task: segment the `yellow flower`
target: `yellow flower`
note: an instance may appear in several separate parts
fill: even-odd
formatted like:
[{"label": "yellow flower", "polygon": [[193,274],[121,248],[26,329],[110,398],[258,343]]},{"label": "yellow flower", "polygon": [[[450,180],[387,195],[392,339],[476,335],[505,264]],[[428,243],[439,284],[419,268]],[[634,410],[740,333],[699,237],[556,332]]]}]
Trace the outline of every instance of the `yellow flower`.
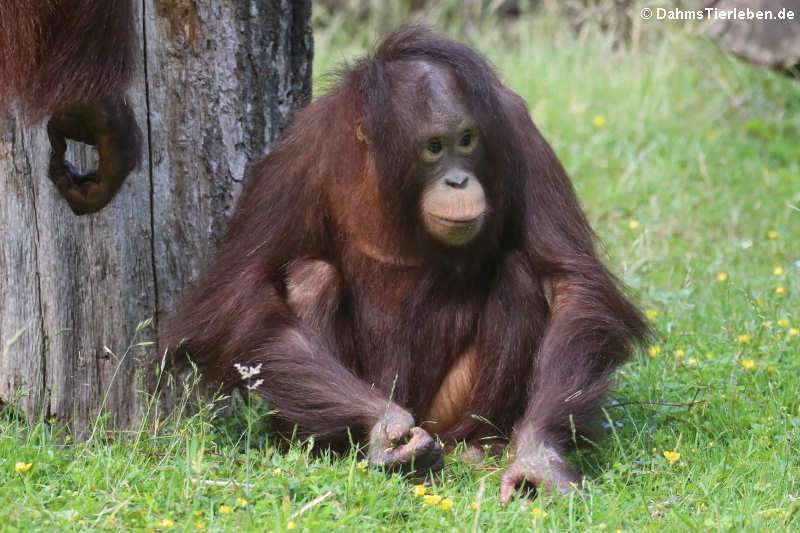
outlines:
[{"label": "yellow flower", "polygon": [[663,454],[664,456],[670,464],[672,464],[678,461],[681,457],[680,453],[673,451],[664,451]]},{"label": "yellow flower", "polygon": [[[470,504],[470,508],[473,510],[478,510],[479,508],[479,506],[477,502],[471,502]],[[798,410],[800,413],[800,406],[798,406]]]},{"label": "yellow flower", "polygon": [[725,282],[728,278],[728,276],[726,272],[719,272],[718,274],[717,272],[716,278],[717,282]]},{"label": "yellow flower", "polygon": [[289,520],[286,525],[286,529],[288,530],[292,530],[297,528],[297,524],[294,522],[295,521]]},{"label": "yellow flower", "polygon": [[206,527],[204,523],[202,522],[198,522],[195,527],[196,530],[201,530],[199,531],[205,530]]},{"label": "yellow flower", "polygon": [[433,505],[439,504],[442,499],[442,496],[438,495],[434,495],[432,494],[430,495],[425,495],[423,498],[426,504]]},{"label": "yellow flower", "polygon": [[705,355],[706,359],[713,359],[713,354],[709,352],[708,351]]},{"label": "yellow flower", "polygon": [[593,120],[595,126],[600,127],[602,127],[606,122],[606,118],[602,115],[596,115]]},{"label": "yellow flower", "polygon": [[767,235],[769,239],[775,239],[777,238],[779,234],[778,231],[774,230],[770,230]]},{"label": "yellow flower", "polygon": [[531,511],[531,515],[535,518],[540,519],[544,518],[549,515],[548,514],[547,512],[538,507],[534,507]]},{"label": "yellow flower", "polygon": [[789,336],[796,336],[800,335],[800,330],[799,330],[796,328],[790,328],[788,331]]},{"label": "yellow flower", "polygon": [[697,358],[691,358],[687,360],[687,363],[691,365],[697,364],[699,362]]},{"label": "yellow flower", "polygon": [[784,270],[782,266],[776,266],[773,270],[774,275],[779,276],[783,275],[784,274]]},{"label": "yellow flower", "polygon": [[272,475],[274,476],[278,476],[281,475],[282,472],[280,468],[276,468],[272,471]]},{"label": "yellow flower", "polygon": [[785,289],[783,286],[779,286],[775,288],[775,294],[780,295],[781,295],[785,294]]},{"label": "yellow flower", "polygon": [[15,471],[18,473],[24,473],[28,471],[32,468],[32,463],[19,462],[15,462]]},{"label": "yellow flower", "polygon": [[237,498],[235,502],[236,506],[240,507],[244,507],[248,505],[248,501],[246,499],[239,497],[241,498]]},{"label": "yellow flower", "polygon": [[357,465],[362,471],[366,471],[367,470],[368,462],[365,460],[361,460]]},{"label": "yellow flower", "polygon": [[751,335],[747,334],[742,334],[737,336],[737,338],[738,342],[743,344],[748,343],[749,343],[752,338]]},{"label": "yellow flower", "polygon": [[449,498],[446,498],[441,501],[441,505],[440,506],[442,510],[446,511],[450,509],[453,505],[453,500]]},{"label": "yellow flower", "polygon": [[222,514],[230,514],[233,512],[233,508],[231,506],[225,505],[224,504],[219,507],[219,512]]},{"label": "yellow flower", "polygon": [[160,528],[164,529],[168,529],[174,527],[175,523],[175,522],[168,518],[164,518],[161,522],[159,522],[157,526]]},{"label": "yellow flower", "polygon": [[676,358],[683,358],[685,355],[685,351],[682,349],[679,349],[675,350],[674,354]]},{"label": "yellow flower", "polygon": [[648,349],[649,355],[652,357],[656,357],[661,353],[661,349],[660,346],[656,345],[650,345]]},{"label": "yellow flower", "polygon": [[427,487],[423,485],[415,485],[414,490],[415,495],[417,496],[421,496],[425,495],[427,491]]},{"label": "yellow flower", "polygon": [[755,361],[751,359],[746,359],[741,361],[741,364],[744,369],[751,369],[755,366]]},{"label": "yellow flower", "polygon": [[637,220],[634,219],[629,222],[629,228],[633,230],[639,229],[641,226],[640,222]]},{"label": "yellow flower", "polygon": [[659,314],[659,311],[655,309],[650,309],[646,311],[646,315],[648,319],[652,320],[656,318]]},{"label": "yellow flower", "polygon": [[777,321],[777,324],[782,327],[786,327],[789,326],[789,321],[786,319],[781,319]]},{"label": "yellow flower", "polygon": [[116,520],[114,515],[109,515],[106,520],[110,523],[114,523],[115,521]]}]

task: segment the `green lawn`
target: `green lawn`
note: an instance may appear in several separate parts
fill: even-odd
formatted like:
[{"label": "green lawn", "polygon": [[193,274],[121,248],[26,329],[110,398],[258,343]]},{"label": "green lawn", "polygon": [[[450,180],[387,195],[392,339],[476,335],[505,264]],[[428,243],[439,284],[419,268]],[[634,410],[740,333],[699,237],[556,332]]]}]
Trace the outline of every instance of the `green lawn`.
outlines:
[{"label": "green lawn", "polygon": [[[91,442],[73,445],[50,433],[45,424],[27,425],[7,414],[0,419],[0,530],[80,531],[84,529],[250,531],[401,530],[424,531],[783,531],[800,529],[800,160],[800,82],[742,64],[678,22],[636,26],[631,46],[614,47],[610,38],[586,26],[580,36],[549,16],[500,30],[494,24],[473,33],[469,42],[490,58],[508,84],[528,100],[533,117],[563,161],[604,247],[608,261],[652,320],[660,336],[618,374],[618,383],[606,410],[605,439],[595,450],[575,458],[589,478],[587,493],[563,498],[517,499],[503,509],[498,502],[499,461],[467,466],[450,456],[446,468],[426,490],[444,500],[430,504],[402,479],[363,468],[358,457],[315,457],[304,442],[283,453],[265,431],[266,409],[242,404],[233,416],[215,417],[210,403],[194,415],[169,419],[128,435],[97,433]],[[356,35],[333,26],[317,35],[316,73],[363,52],[370,32]]]}]

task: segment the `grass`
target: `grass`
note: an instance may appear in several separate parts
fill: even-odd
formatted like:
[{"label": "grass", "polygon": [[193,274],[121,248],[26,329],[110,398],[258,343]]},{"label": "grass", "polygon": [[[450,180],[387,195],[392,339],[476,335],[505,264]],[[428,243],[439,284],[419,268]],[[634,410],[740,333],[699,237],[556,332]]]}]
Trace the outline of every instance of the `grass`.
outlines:
[{"label": "grass", "polygon": [[[260,402],[241,400],[232,415],[214,416],[222,402],[205,401],[195,414],[162,419],[153,414],[138,432],[99,432],[89,442],[72,444],[44,422],[25,423],[7,409],[0,422],[0,531],[159,530],[258,531],[395,530],[518,531],[783,531],[800,529],[800,199],[800,83],[755,69],[725,54],[681,24],[659,23],[635,28],[630,47],[616,48],[611,39],[588,24],[578,35],[549,15],[503,28],[486,26],[469,42],[492,59],[508,85],[528,99],[533,117],[562,159],[604,247],[609,262],[650,315],[659,335],[651,352],[644,350],[618,374],[618,385],[605,411],[606,440],[594,451],[575,458],[590,480],[584,497],[519,499],[502,509],[497,501],[501,462],[466,465],[453,458],[426,491],[452,500],[452,508],[428,503],[404,480],[365,469],[357,456],[312,456],[308,443],[299,442],[284,450],[266,431],[268,413]],[[337,32],[336,20],[317,35],[316,73],[363,52],[371,33]],[[681,454],[672,463],[663,452]]]}]

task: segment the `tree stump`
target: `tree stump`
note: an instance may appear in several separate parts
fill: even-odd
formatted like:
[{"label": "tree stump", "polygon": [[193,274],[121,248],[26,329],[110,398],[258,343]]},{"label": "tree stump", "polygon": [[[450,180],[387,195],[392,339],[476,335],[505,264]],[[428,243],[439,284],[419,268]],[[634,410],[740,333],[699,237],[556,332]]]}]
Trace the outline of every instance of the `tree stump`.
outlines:
[{"label": "tree stump", "polygon": [[[310,99],[312,46],[310,0],[283,0],[228,2],[197,2],[193,0],[145,0],[137,2],[135,15],[141,38],[140,72],[127,93],[145,140],[141,166],[130,175],[112,203],[95,215],[76,217],[47,178],[49,146],[44,123],[26,127],[14,108],[0,113],[0,403],[13,404],[30,416],[67,423],[76,437],[84,437],[99,413],[110,413],[115,428],[128,429],[141,419],[144,393],[154,386],[152,358],[159,332],[159,317],[174,309],[183,289],[209,261],[238,196],[249,165],[264,156],[298,108]],[[68,149],[68,159],[84,169],[94,164],[93,150],[81,144]]]},{"label": "tree stump", "polygon": [[[745,60],[760,66],[791,71],[800,67],[800,0],[715,0],[710,2],[705,2],[704,7],[714,7],[723,11],[733,8],[756,11],[771,11],[775,18],[771,20],[714,20],[709,23],[708,32],[722,48]],[[792,12],[794,18],[790,20],[779,20],[778,15],[781,10]]]}]

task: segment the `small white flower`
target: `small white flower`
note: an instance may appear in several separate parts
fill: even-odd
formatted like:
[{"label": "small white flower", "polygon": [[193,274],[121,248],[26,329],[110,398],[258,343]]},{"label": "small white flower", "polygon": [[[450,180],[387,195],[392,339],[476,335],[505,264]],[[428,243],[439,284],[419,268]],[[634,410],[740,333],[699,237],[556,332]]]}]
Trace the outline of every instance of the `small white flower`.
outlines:
[{"label": "small white flower", "polygon": [[753,244],[752,240],[748,240],[750,239],[743,241],[741,244],[742,249],[747,249],[751,248]]},{"label": "small white flower", "polygon": [[257,380],[251,384],[247,385],[248,390],[253,390],[259,387],[263,384],[264,380],[263,379],[259,379]]},{"label": "small white flower", "polygon": [[259,374],[261,370],[262,364],[259,364],[253,367],[250,367],[236,363],[234,365],[240,375],[242,379],[247,380],[250,378]]}]

